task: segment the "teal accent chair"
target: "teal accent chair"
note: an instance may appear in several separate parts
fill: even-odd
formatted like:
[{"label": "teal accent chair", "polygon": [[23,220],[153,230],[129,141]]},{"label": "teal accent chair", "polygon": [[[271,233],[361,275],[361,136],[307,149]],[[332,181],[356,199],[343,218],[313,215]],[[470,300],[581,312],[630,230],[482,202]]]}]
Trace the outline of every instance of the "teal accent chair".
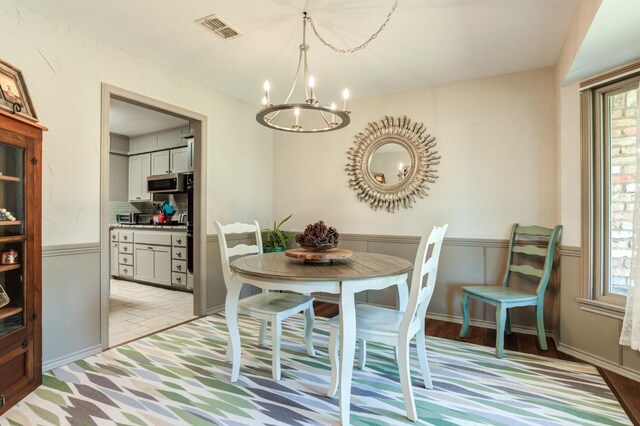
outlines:
[{"label": "teal accent chair", "polygon": [[[536,320],[539,343],[542,350],[547,350],[547,345],[544,324],[544,295],[551,275],[554,259],[554,254],[562,226],[558,225],[553,228],[546,228],[538,226],[520,226],[516,223],[512,228],[506,270],[503,285],[493,286],[467,286],[463,287],[462,309],[463,321],[460,337],[464,338],[468,333],[469,325],[469,305],[471,297],[496,307],[496,355],[499,359],[503,357],[505,327],[508,334],[510,334],[510,323],[507,309],[526,306],[536,306]],[[535,292],[513,289],[509,287],[512,273],[516,273],[540,278]],[[544,258],[544,265],[542,269],[527,265],[514,264],[514,253],[531,256],[536,256]],[[546,241],[546,247],[541,247],[540,243]]]}]

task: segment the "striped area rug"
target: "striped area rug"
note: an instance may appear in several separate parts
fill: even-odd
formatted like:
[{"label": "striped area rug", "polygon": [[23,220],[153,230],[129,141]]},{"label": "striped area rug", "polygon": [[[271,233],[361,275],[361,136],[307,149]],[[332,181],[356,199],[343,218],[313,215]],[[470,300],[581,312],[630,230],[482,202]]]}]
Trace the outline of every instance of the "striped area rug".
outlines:
[{"label": "striped area rug", "polygon": [[[282,381],[271,380],[271,350],[257,344],[259,323],[245,316],[240,319],[243,343],[241,376],[237,383],[229,384],[230,366],[224,360],[227,332],[224,314],[218,314],[191,322],[45,373],[43,385],[6,413],[0,420],[1,425],[209,425],[339,425],[338,399],[324,397],[330,376],[329,360],[327,355],[328,329],[325,319],[317,318],[314,339],[318,357],[307,357],[304,345],[302,315],[283,323],[282,362]],[[594,367],[508,351],[502,360],[495,358],[493,349],[460,342],[429,337],[426,342],[435,389],[429,390],[420,387],[419,364],[414,353],[411,360],[419,424],[441,425],[629,425],[629,419]],[[413,424],[405,417],[403,400],[392,349],[370,343],[365,370],[354,370],[352,394],[352,425],[382,425]]]}]

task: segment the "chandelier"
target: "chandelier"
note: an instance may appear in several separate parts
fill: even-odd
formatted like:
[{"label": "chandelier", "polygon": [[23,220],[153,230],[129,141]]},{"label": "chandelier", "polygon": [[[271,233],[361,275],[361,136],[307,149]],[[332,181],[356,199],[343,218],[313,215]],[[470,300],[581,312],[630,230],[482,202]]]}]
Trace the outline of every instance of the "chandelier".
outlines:
[{"label": "chandelier", "polygon": [[[367,41],[352,49],[339,49],[326,42],[318,33],[311,18],[307,16],[307,12],[303,12],[302,42],[299,46],[299,58],[294,80],[288,95],[282,104],[272,104],[270,93],[271,89],[269,81],[264,81],[264,96],[262,100],[262,107],[256,116],[256,120],[262,125],[275,130],[302,133],[317,133],[337,130],[345,127],[350,123],[349,98],[349,89],[344,89],[342,93],[342,109],[338,108],[334,102],[328,106],[320,104],[316,96],[315,78],[309,71],[307,56],[310,47],[306,44],[306,27],[309,22],[315,34],[322,43],[333,50],[340,53],[352,53],[364,49],[384,28],[389,21],[398,4],[398,0],[396,0],[384,23]],[[290,102],[300,77],[302,67],[305,100],[301,102]]]}]

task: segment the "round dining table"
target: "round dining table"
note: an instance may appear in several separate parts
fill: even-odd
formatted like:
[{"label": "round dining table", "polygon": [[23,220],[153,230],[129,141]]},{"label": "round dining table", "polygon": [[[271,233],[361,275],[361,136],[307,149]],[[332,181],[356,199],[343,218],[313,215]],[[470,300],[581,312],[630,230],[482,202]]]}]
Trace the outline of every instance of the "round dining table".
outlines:
[{"label": "round dining table", "polygon": [[356,327],[355,294],[367,290],[379,290],[395,285],[398,291],[399,310],[405,310],[408,299],[407,277],[414,265],[405,259],[393,256],[373,253],[354,252],[350,258],[337,260],[324,264],[306,263],[302,260],[286,257],[284,253],[272,253],[251,255],[238,258],[231,262],[232,278],[228,284],[225,306],[230,339],[232,368],[231,382],[236,382],[239,376],[241,347],[237,308],[242,284],[249,284],[263,289],[289,291],[304,294],[319,292],[339,294],[340,325],[339,402],[341,424],[349,424],[351,383],[356,342]]}]

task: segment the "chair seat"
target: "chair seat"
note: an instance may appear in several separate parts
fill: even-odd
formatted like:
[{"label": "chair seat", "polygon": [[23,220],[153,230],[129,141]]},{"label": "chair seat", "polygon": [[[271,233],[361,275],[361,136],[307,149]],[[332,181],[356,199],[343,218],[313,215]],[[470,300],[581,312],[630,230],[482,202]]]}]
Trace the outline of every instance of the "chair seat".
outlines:
[{"label": "chair seat", "polygon": [[536,301],[538,296],[534,293],[518,290],[502,286],[465,286],[462,291],[481,297],[485,299],[494,300],[498,302],[519,302]]},{"label": "chair seat", "polygon": [[239,300],[238,306],[239,312],[251,312],[265,314],[275,314],[282,313],[299,308],[298,310],[302,310],[306,307],[304,305],[313,302],[313,297],[298,294],[269,292],[270,293],[262,293]]},{"label": "chair seat", "polygon": [[[376,306],[363,304],[358,304],[356,307],[356,315],[357,333],[387,334],[388,335],[398,334],[400,329],[400,325],[405,313],[397,310]],[[329,326],[340,329],[340,316],[335,316],[329,320]]]}]

